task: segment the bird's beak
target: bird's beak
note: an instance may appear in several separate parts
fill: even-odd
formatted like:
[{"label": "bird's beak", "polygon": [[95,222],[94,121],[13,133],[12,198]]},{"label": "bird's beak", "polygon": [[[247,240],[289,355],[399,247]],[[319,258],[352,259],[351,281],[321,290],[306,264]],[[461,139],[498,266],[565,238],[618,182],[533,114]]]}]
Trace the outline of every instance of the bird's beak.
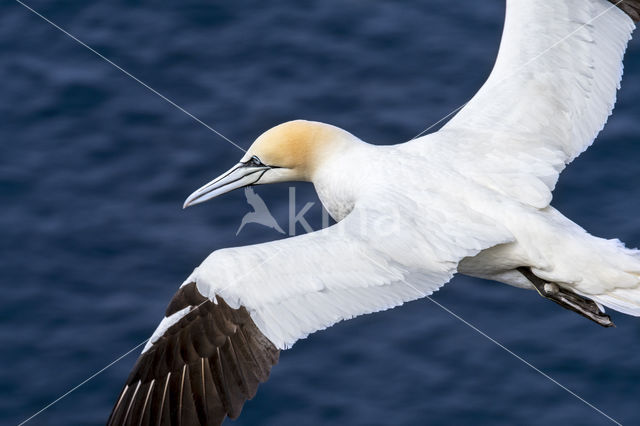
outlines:
[{"label": "bird's beak", "polygon": [[185,201],[183,208],[202,203],[220,195],[239,188],[255,184],[270,167],[265,165],[256,166],[249,163],[238,163],[228,171],[200,188],[191,194]]}]

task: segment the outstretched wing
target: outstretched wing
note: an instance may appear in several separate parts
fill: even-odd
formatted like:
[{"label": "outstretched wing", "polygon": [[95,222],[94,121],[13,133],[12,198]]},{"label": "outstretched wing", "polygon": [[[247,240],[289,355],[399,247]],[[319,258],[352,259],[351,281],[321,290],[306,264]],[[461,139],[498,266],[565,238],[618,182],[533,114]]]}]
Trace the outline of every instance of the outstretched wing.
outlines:
[{"label": "outstretched wing", "polygon": [[279,350],[260,333],[245,308],[233,309],[219,296],[213,301],[201,295],[193,281],[182,286],[170,302],[163,321],[138,360],[128,378],[108,421],[108,425],[213,425],[222,423],[225,417],[235,418],[239,415],[244,402],[255,395],[259,383],[268,379],[271,368],[278,360]]},{"label": "outstretched wing", "polygon": [[506,19],[498,57],[490,77],[474,97],[438,134],[444,136],[456,153],[457,161],[452,165],[483,184],[503,194],[540,208],[547,206],[560,171],[592,143],[613,109],[622,72],[622,58],[640,12],[640,0],[507,0]]},{"label": "outstretched wing", "polygon": [[431,214],[425,208],[422,215],[402,215],[395,219],[403,222],[386,234],[376,227],[385,225],[380,220],[382,212],[356,209],[341,222],[322,231],[264,244],[220,250],[211,254],[184,283],[170,304],[165,317],[148,343],[129,377],[110,418],[109,425],[136,424],[219,424],[227,416],[234,418],[239,415],[243,402],[253,396],[259,383],[267,378],[270,368],[278,360],[278,350],[288,348],[298,339],[345,319],[390,308],[432,293],[452,277],[461,258],[473,255],[483,249],[509,240],[510,236],[480,215],[452,203],[445,218]]}]

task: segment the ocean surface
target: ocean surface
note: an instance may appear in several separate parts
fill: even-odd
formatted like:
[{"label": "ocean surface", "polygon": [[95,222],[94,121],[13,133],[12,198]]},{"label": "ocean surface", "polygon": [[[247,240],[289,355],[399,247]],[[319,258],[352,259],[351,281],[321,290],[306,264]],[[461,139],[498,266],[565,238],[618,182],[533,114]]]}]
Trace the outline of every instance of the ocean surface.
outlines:
[{"label": "ocean surface", "polygon": [[[13,0],[0,5],[0,424],[17,425],[145,340],[157,325],[172,294],[192,270],[214,249],[282,238],[275,230],[251,223],[236,236],[241,217],[250,210],[241,190],[183,212],[184,197],[237,161],[243,152]],[[302,118],[335,123],[371,143],[386,144],[408,140],[468,100],[487,77],[497,52],[504,12],[504,1],[393,1],[362,0],[206,2],[26,0],[31,7],[245,149],[264,130],[286,120]],[[269,379],[233,425],[602,425],[611,421],[557,384],[562,385],[622,424],[640,424],[640,319],[612,312],[617,328],[604,329],[530,292],[487,281],[458,277],[433,296],[435,300],[558,382],[553,382],[429,300],[415,301],[393,310],[348,321],[314,335],[284,353]],[[593,146],[563,173],[552,204],[595,235],[621,239],[633,248],[640,245],[640,42],[633,40],[626,56],[625,75],[615,112]],[[103,425],[140,349],[136,349],[30,421],[29,425]],[[289,184],[255,188],[284,228],[288,220]],[[295,184],[297,207],[315,202],[306,217],[315,228],[321,223],[319,203],[310,184]]]}]

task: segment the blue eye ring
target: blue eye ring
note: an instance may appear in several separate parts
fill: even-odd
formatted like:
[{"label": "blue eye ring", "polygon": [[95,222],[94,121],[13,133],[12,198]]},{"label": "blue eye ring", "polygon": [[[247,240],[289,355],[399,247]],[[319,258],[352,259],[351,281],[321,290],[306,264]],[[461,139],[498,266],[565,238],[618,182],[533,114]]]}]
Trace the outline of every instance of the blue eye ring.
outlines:
[{"label": "blue eye ring", "polygon": [[256,166],[264,166],[264,165],[260,159],[255,155],[253,155],[246,163],[247,165]]}]

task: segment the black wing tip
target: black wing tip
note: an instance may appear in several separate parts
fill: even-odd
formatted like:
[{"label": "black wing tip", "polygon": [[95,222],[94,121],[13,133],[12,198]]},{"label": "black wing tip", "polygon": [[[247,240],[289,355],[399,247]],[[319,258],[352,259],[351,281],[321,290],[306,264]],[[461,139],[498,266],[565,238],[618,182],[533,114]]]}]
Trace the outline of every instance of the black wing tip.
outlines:
[{"label": "black wing tip", "polygon": [[132,370],[108,420],[107,425],[140,425],[152,424],[213,425],[222,423],[226,417],[235,418],[239,416],[244,403],[255,395],[259,383],[266,381],[273,365],[278,362],[279,350],[259,330],[244,307],[232,308],[218,295],[216,304],[200,294],[194,282],[181,287],[169,304],[167,311],[168,316],[189,306],[190,311],[163,334],[151,347],[140,356]]},{"label": "black wing tip", "polygon": [[208,299],[199,292],[195,282],[192,282],[180,287],[169,303],[165,312],[165,317],[168,317],[181,310],[188,307],[196,307],[200,304],[208,300]]},{"label": "black wing tip", "polygon": [[607,0],[615,5],[629,16],[636,23],[640,21],[640,0]]}]

